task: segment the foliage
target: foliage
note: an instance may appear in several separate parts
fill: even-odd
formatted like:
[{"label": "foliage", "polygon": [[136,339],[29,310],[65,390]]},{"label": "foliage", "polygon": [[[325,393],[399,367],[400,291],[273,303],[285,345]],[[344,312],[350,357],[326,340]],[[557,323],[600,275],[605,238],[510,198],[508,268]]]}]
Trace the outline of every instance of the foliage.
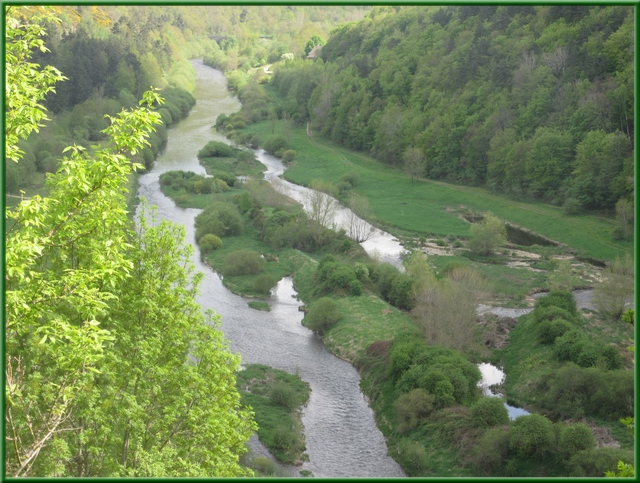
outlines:
[{"label": "foliage", "polygon": [[340,320],[341,316],[338,306],[334,300],[326,297],[323,297],[318,299],[312,304],[303,320],[303,325],[320,334],[324,334],[328,331]]},{"label": "foliage", "polygon": [[217,236],[212,234],[206,234],[198,240],[199,245],[202,252],[204,254],[208,253],[209,251],[216,250],[222,247],[223,243],[221,239]]},{"label": "foliage", "polygon": [[215,141],[209,141],[198,153],[198,157],[199,159],[211,157],[234,157],[236,150],[231,146],[223,142]]},{"label": "foliage", "polygon": [[469,248],[473,251],[480,254],[487,255],[491,254],[495,249],[506,243],[506,230],[504,222],[495,217],[489,212],[480,223],[476,223],[472,225],[470,230],[471,238],[469,244]]},{"label": "foliage", "polygon": [[264,142],[263,147],[267,152],[271,154],[275,154],[281,151],[283,153],[289,149],[289,145],[287,140],[284,136],[280,135],[276,135],[269,138]]},{"label": "foliage", "polygon": [[222,202],[212,204],[206,208],[199,214],[195,217],[196,239],[198,240],[207,234],[213,234],[219,237],[239,235],[243,230],[243,222],[236,206],[230,203]]},{"label": "foliage", "polygon": [[486,428],[501,425],[505,425],[509,423],[509,419],[508,412],[501,398],[497,397],[482,397],[471,407],[471,415],[473,424],[477,427]]},{"label": "foliage", "polygon": [[634,457],[633,452],[610,448],[596,448],[577,452],[569,461],[568,466],[571,472],[571,476],[582,477],[601,477],[610,471],[616,471],[620,461],[627,462],[626,464],[633,463]]},{"label": "foliage", "polygon": [[564,457],[568,459],[579,451],[588,450],[596,447],[596,440],[590,428],[583,423],[577,423],[564,427],[561,431],[558,444]]},{"label": "foliage", "polygon": [[255,278],[254,284],[254,288],[256,292],[268,295],[270,294],[272,288],[277,285],[278,281],[273,275],[268,274],[264,273]]},{"label": "foliage", "polygon": [[487,429],[483,434],[471,450],[471,460],[477,468],[489,475],[494,474],[503,466],[509,454],[509,441],[510,439],[509,426],[504,426]]},{"label": "foliage", "polygon": [[265,261],[264,260],[259,253],[252,250],[238,250],[230,253],[226,256],[222,270],[223,275],[243,275],[260,273],[264,268]]},{"label": "foliage", "polygon": [[550,420],[539,414],[529,414],[531,415],[519,416],[513,423],[510,432],[509,447],[521,457],[526,458],[536,456],[543,456],[552,450],[552,446],[555,442],[555,434]]},{"label": "foliage", "polygon": [[633,300],[634,292],[634,264],[632,256],[628,255],[623,258],[617,258],[602,271],[603,281],[595,287],[594,291],[593,300],[594,304],[600,313],[607,318],[615,321],[619,319]]},{"label": "foliage", "polygon": [[563,335],[575,327],[569,322],[560,318],[552,320],[545,320],[539,324],[537,331],[539,341],[543,344],[553,344],[557,338]]},{"label": "foliage", "polygon": [[618,461],[617,472],[613,471],[607,471],[605,474],[606,477],[635,477],[635,471],[633,465],[626,464],[622,461]]},{"label": "foliage", "polygon": [[394,403],[397,417],[400,422],[398,429],[399,432],[404,432],[415,428],[421,420],[422,420],[432,412],[434,408],[435,397],[422,388],[415,388],[409,392],[400,396]]},{"label": "foliage", "polygon": [[[570,291],[565,291],[553,290],[546,295],[537,299],[534,308],[534,315],[537,321],[548,319],[553,316],[555,319],[555,313],[570,321],[578,314],[576,302]],[[564,312],[552,311],[544,312],[541,310],[550,307],[556,307],[564,310],[571,314],[568,318]]]}]

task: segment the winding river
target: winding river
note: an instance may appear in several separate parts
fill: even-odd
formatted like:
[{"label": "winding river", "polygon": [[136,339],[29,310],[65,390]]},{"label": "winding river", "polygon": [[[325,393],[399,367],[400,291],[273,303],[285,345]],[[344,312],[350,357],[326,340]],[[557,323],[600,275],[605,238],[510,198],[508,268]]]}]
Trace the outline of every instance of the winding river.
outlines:
[{"label": "winding river", "polygon": [[[205,173],[195,154],[210,140],[226,140],[212,128],[218,115],[222,113],[228,114],[239,110],[240,102],[228,93],[223,73],[192,60],[196,73],[196,104],[188,117],[170,130],[166,149],[159,157],[150,172],[140,177],[139,195],[158,208],[158,217],[185,226],[188,242],[196,248],[192,263],[205,275],[198,301],[205,309],[211,308],[222,316],[221,328],[229,342],[231,350],[241,354],[243,363],[259,363],[297,374],[311,385],[311,396],[302,416],[309,460],[300,467],[284,467],[291,476],[299,476],[299,470],[309,470],[317,477],[400,477],[405,476],[398,464],[388,456],[384,438],[375,423],[373,413],[359,387],[359,374],[351,365],[327,352],[320,338],[301,325],[302,315],[290,277],[281,280],[270,300],[271,312],[255,311],[247,306],[247,300],[233,294],[224,287],[219,276],[200,261],[195,241],[194,218],[201,210],[180,208],[160,192],[159,176],[166,171],[181,170]],[[250,445],[256,454],[264,454],[264,450],[255,437]],[[268,165],[270,156],[259,152],[261,161]],[[395,243],[381,235],[383,244]]]}]

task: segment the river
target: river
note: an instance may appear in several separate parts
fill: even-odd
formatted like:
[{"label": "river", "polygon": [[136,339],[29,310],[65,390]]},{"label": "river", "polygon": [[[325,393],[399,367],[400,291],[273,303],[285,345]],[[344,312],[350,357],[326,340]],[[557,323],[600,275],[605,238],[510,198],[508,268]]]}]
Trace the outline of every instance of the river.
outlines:
[{"label": "river", "polygon": [[[301,325],[302,313],[297,309],[301,304],[296,298],[290,277],[281,280],[270,300],[271,312],[256,311],[247,306],[247,300],[233,294],[224,287],[219,276],[200,261],[195,240],[194,218],[201,210],[180,208],[160,192],[159,178],[162,173],[172,170],[184,170],[204,174],[205,170],[198,162],[196,154],[210,140],[226,141],[223,136],[215,132],[213,126],[218,115],[222,113],[229,114],[240,109],[239,101],[228,93],[224,74],[197,61],[192,61],[196,74],[196,103],[189,116],[170,129],[166,149],[158,158],[150,172],[140,177],[139,196],[146,198],[149,205],[158,206],[158,217],[184,226],[186,230],[186,241],[196,249],[193,259],[196,269],[204,274],[198,301],[204,309],[212,309],[223,317],[221,328],[229,342],[231,350],[241,354],[243,364],[256,363],[268,365],[298,375],[311,385],[311,397],[302,415],[309,461],[298,467],[288,467],[289,475],[299,476],[299,470],[309,470],[317,477],[400,477],[405,476],[398,464],[388,456],[384,438],[375,423],[373,413],[359,387],[359,374],[351,365],[327,352],[320,338]],[[264,454],[259,444],[254,437],[251,443],[256,453]]]}]

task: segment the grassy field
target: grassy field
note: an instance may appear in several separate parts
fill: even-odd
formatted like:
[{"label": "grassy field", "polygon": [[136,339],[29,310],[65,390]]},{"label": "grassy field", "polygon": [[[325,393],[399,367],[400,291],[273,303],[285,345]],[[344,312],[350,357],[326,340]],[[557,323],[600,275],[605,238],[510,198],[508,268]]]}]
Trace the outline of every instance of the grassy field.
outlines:
[{"label": "grassy field", "polygon": [[[585,256],[610,260],[632,250],[633,243],[613,240],[614,220],[592,215],[566,216],[560,208],[540,203],[514,201],[491,193],[484,189],[424,180],[412,183],[409,177],[399,170],[383,164],[366,155],[337,146],[317,136],[308,137],[304,127],[293,127],[285,121],[278,121],[275,133],[285,135],[289,141],[290,148],[296,150],[296,163],[285,172],[286,178],[296,183],[306,185],[316,178],[337,182],[341,176],[354,171],[359,177],[359,184],[354,190],[368,198],[373,212],[379,225],[390,229],[394,234],[402,230],[424,235],[431,234],[469,236],[469,224],[456,215],[461,211],[483,212],[490,211],[499,217],[516,225],[524,227],[572,247]],[[265,121],[248,126],[244,131],[257,134],[263,142],[271,136],[271,123]]]}]

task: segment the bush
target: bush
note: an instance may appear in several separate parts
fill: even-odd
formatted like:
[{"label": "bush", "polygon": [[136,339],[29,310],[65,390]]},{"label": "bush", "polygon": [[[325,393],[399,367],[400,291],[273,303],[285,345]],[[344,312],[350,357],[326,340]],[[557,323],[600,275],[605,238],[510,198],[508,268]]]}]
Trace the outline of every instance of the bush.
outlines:
[{"label": "bush", "polygon": [[238,235],[242,233],[243,228],[243,224],[241,216],[236,206],[230,203],[215,203],[196,216],[195,220],[196,236],[198,240],[206,234],[213,234],[219,237]]},{"label": "bush", "polygon": [[553,306],[555,307],[559,307],[567,311],[574,316],[578,315],[577,305],[572,293],[568,291],[552,290],[549,294],[538,299],[535,304],[535,309],[538,309],[538,307],[545,308]]},{"label": "bush", "polygon": [[271,290],[278,282],[277,278],[267,273],[259,275],[254,282],[254,290],[259,293],[266,294],[270,294]]},{"label": "bush", "polygon": [[295,158],[296,154],[296,151],[292,150],[285,150],[282,156],[282,160],[284,164],[288,164],[292,163]]},{"label": "bush", "polygon": [[579,330],[575,329],[572,329],[556,339],[554,344],[553,351],[554,357],[560,361],[572,361],[577,362],[578,357],[587,339],[585,334]]},{"label": "bush", "polygon": [[578,423],[565,427],[561,432],[559,440],[559,446],[562,453],[565,458],[569,458],[579,451],[593,449],[596,445],[596,440],[590,428],[583,423]]},{"label": "bush", "polygon": [[259,253],[252,250],[248,250],[239,250],[229,253],[225,259],[222,272],[225,276],[234,275],[239,275],[256,274],[260,272],[264,269],[264,260]]},{"label": "bush", "polygon": [[358,174],[353,172],[349,172],[341,177],[339,181],[340,182],[345,182],[349,184],[352,188],[357,186],[358,182],[359,182],[359,178]]},{"label": "bush", "polygon": [[401,433],[416,428],[418,423],[429,415],[433,411],[435,398],[422,388],[416,388],[405,394],[402,394],[394,403],[394,408],[398,419],[400,423],[398,429]]},{"label": "bush", "polygon": [[472,422],[475,427],[486,428],[501,425],[505,425],[509,423],[509,418],[507,409],[504,404],[502,398],[496,397],[482,397],[472,406],[471,411]]},{"label": "bush", "polygon": [[273,154],[280,150],[283,150],[283,152],[288,149],[288,141],[284,136],[280,135],[270,137],[264,144],[263,147],[268,153]]},{"label": "bush", "polygon": [[557,319],[563,319],[569,322],[574,323],[576,322],[576,318],[568,311],[562,308],[554,306],[548,307],[536,307],[532,313],[534,322],[536,323],[540,323],[544,321],[551,321]]},{"label": "bush", "polygon": [[294,409],[298,405],[297,402],[298,398],[294,389],[285,383],[281,382],[276,382],[273,386],[270,394],[270,398],[273,403],[286,408],[290,409]]},{"label": "bush", "polygon": [[283,451],[289,451],[298,447],[301,443],[299,435],[296,431],[292,431],[289,427],[284,425],[279,425],[281,426],[276,427],[273,434],[273,446],[277,449]]},{"label": "bush", "polygon": [[250,466],[259,476],[274,476],[275,472],[275,467],[273,462],[269,458],[262,456],[257,456],[252,459]]},{"label": "bush", "polygon": [[472,224],[470,230],[471,238],[469,243],[469,247],[473,252],[484,255],[490,255],[497,247],[505,244],[507,240],[505,223],[490,213],[488,213],[484,218],[482,222]]},{"label": "bush", "polygon": [[356,263],[355,263],[353,268],[356,276],[359,281],[364,282],[369,279],[369,272],[367,268],[364,264],[358,262]]},{"label": "bush", "polygon": [[563,319],[557,319],[555,320],[544,320],[537,328],[538,341],[543,344],[550,344],[554,343],[556,339],[574,328],[572,324]]},{"label": "bush", "polygon": [[618,461],[623,461],[632,464],[634,463],[634,456],[632,451],[610,448],[602,448],[594,449],[590,449],[579,451],[571,457],[567,465],[570,471],[570,476],[577,477],[602,477],[606,471],[613,471],[617,470]]},{"label": "bush", "polygon": [[429,458],[423,446],[419,442],[407,440],[403,440],[399,445],[398,450],[398,460],[406,470],[409,476],[415,476],[424,472],[427,467],[428,469]]},{"label": "bush", "polygon": [[489,429],[482,435],[477,443],[473,448],[471,452],[471,460],[475,466],[485,473],[491,474],[497,472],[507,459],[509,454],[509,445],[510,435],[508,426],[503,426]]},{"label": "bush", "polygon": [[223,242],[218,236],[211,234],[207,234],[198,240],[200,248],[203,253],[207,253],[213,250],[217,250],[223,246]]},{"label": "bush", "polygon": [[200,160],[202,158],[215,157],[234,157],[235,151],[233,147],[223,142],[215,141],[210,141],[198,152],[197,156]]},{"label": "bush", "polygon": [[395,276],[391,283],[391,289],[388,295],[388,301],[393,305],[404,310],[410,310],[415,306],[415,301],[413,293],[414,281],[409,275],[402,273]]},{"label": "bush", "polygon": [[362,283],[358,280],[356,279],[350,281],[349,286],[350,294],[354,296],[358,296],[362,295],[363,291]]},{"label": "bush", "polygon": [[338,322],[341,317],[339,312],[337,303],[333,300],[329,298],[324,297],[315,301],[311,306],[308,313],[303,320],[303,325],[304,325],[315,332],[322,334],[329,330]]},{"label": "bush", "polygon": [[540,456],[550,451],[555,442],[555,435],[552,422],[545,417],[539,414],[529,414],[531,415],[520,416],[513,422],[510,436],[509,445],[510,449],[515,451],[521,457],[526,458],[536,456]]},{"label": "bush", "polygon": [[235,176],[230,173],[223,171],[216,171],[214,174],[215,178],[225,182],[228,187],[233,187],[238,179]]}]

